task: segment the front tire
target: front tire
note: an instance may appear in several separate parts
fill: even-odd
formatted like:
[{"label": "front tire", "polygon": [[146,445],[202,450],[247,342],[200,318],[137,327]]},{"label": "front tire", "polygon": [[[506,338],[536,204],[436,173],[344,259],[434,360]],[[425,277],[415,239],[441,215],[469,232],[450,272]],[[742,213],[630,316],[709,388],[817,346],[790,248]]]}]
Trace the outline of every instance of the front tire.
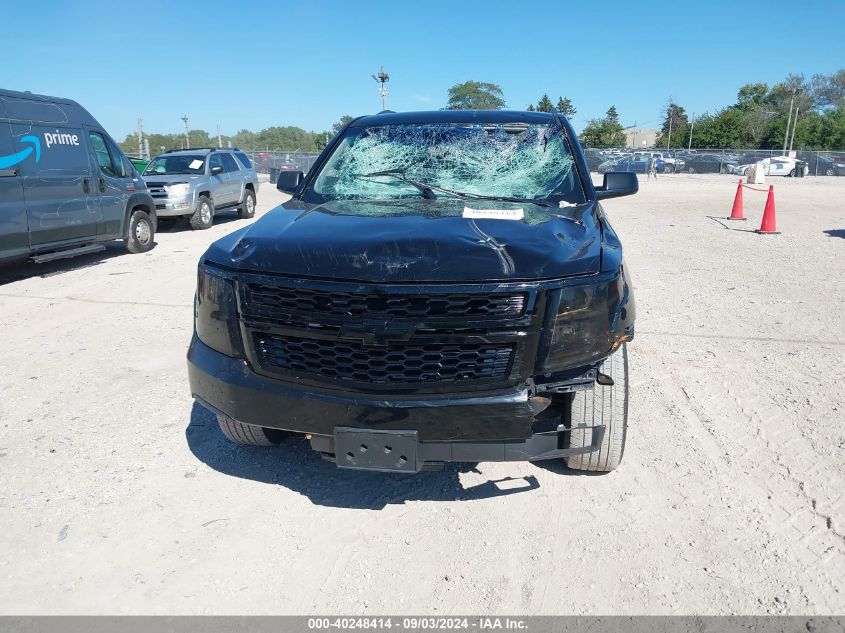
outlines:
[{"label": "front tire", "polygon": [[599,372],[611,377],[614,384],[605,386],[596,383],[592,389],[574,392],[571,407],[570,431],[568,435],[567,448],[591,446],[593,429],[588,428],[578,431],[578,426],[605,425],[605,433],[598,451],[566,457],[567,468],[576,470],[598,472],[608,472],[616,469],[621,462],[624,452],[627,430],[629,388],[628,387],[628,359],[626,343],[621,348],[601,363]]},{"label": "front tire", "polygon": [[140,210],[134,210],[130,217],[128,235],[125,239],[125,244],[128,251],[135,254],[141,253],[149,251],[153,247],[155,230],[154,225],[150,216],[147,212]]},{"label": "front tire", "polygon": [[193,230],[203,230],[208,229],[213,225],[214,207],[213,202],[206,196],[200,196],[198,200],[196,210],[190,218],[190,224]]},{"label": "front tire", "polygon": [[219,412],[216,416],[220,428],[222,432],[231,442],[244,445],[257,446],[274,446],[279,444],[287,436],[286,432],[274,429],[244,424]]},{"label": "front tire", "polygon": [[248,188],[245,191],[243,203],[238,209],[239,218],[246,219],[253,218],[255,214],[256,202],[256,197],[254,192]]},{"label": "front tire", "polygon": [[664,173],[669,174],[670,174],[674,173],[675,169],[674,165],[668,164],[667,163],[664,167]]}]

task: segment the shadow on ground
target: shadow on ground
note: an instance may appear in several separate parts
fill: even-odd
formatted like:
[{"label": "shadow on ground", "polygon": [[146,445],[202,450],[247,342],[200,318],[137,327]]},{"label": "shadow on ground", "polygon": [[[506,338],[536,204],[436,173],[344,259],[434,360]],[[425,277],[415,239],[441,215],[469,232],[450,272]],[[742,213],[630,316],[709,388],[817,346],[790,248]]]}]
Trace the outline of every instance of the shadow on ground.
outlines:
[{"label": "shadow on ground", "polygon": [[831,237],[836,237],[845,239],[845,229],[832,229],[830,230],[825,230],[824,233]]},{"label": "shadow on ground", "polygon": [[[158,222],[157,233],[176,233],[193,230],[190,225],[189,220],[182,218],[159,218]],[[237,210],[226,210],[215,212],[213,223],[215,225],[221,225],[240,220],[242,220],[237,211]]]},{"label": "shadow on ground", "polygon": [[[231,443],[220,433],[214,414],[194,403],[186,433],[187,445],[197,458],[215,470],[231,476],[282,486],[306,496],[312,503],[323,506],[379,510],[390,504],[401,504],[407,501],[470,501],[533,491],[541,486],[534,475],[493,480],[465,488],[460,481],[460,473],[477,471],[475,464],[462,463],[446,464],[442,471],[424,472],[414,475],[363,472],[339,469],[311,450],[309,442],[303,439],[289,439],[279,446],[271,448],[240,446]],[[561,472],[570,473],[561,465]]]},{"label": "shadow on ground", "polygon": [[34,263],[24,260],[0,266],[0,286],[34,277],[45,278],[76,270],[97,266],[114,257],[122,256],[133,257],[126,249],[123,241],[105,242],[106,249],[99,252],[61,259],[41,264]]}]

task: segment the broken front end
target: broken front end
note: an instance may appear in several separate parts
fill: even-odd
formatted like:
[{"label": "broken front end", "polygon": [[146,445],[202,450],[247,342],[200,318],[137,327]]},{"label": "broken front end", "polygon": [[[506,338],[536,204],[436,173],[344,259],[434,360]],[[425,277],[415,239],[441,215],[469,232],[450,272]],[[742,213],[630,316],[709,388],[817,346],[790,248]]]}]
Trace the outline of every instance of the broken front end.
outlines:
[{"label": "broken front end", "polygon": [[634,302],[624,263],[613,270],[561,280],[502,283],[389,285],[297,279],[231,271],[203,264],[199,272],[194,335],[188,354],[191,389],[197,401],[213,411],[248,425],[305,434],[314,449],[341,467],[414,472],[450,461],[499,461],[548,459],[597,450],[604,429],[592,428],[590,445],[569,448],[569,405],[573,393],[612,378],[600,375],[600,363],[633,336]]}]

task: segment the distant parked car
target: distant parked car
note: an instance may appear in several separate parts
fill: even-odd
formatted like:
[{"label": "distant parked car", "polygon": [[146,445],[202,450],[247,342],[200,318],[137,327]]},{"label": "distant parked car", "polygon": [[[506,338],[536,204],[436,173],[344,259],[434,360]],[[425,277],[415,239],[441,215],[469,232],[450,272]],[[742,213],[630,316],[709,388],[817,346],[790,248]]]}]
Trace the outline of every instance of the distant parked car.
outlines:
[{"label": "distant parked car", "polygon": [[652,151],[651,156],[664,162],[665,166],[664,171],[666,173],[672,173],[676,171],[682,171],[685,165],[683,158],[677,158],[667,152],[662,152]]},{"label": "distant parked car", "polygon": [[[779,156],[768,158],[755,162],[762,166],[763,172],[766,176],[795,176],[797,165],[800,161],[802,164],[803,175],[808,175],[810,170],[806,162],[785,156]],[[755,163],[743,164],[734,166],[729,173],[742,175],[746,175],[751,166]]]},{"label": "distant parked car", "polygon": [[809,175],[830,176],[845,176],[845,159],[838,159],[833,156],[814,153],[799,154],[799,158],[807,163]]},{"label": "distant parked car", "polygon": [[608,154],[596,149],[588,148],[583,151],[590,171],[598,171],[600,165],[610,158]]},{"label": "distant parked car", "polygon": [[[637,152],[632,155],[624,157],[614,161],[608,161],[599,166],[599,172],[604,173],[608,171],[617,171],[639,173],[643,174],[647,173],[652,156],[650,152]],[[665,162],[661,159],[656,159],[656,173],[665,173]]]},{"label": "distant parked car", "polygon": [[685,158],[685,165],[684,170],[690,173],[720,173],[724,174],[733,173],[737,166],[736,162],[732,161],[725,157],[717,154],[692,154]]}]

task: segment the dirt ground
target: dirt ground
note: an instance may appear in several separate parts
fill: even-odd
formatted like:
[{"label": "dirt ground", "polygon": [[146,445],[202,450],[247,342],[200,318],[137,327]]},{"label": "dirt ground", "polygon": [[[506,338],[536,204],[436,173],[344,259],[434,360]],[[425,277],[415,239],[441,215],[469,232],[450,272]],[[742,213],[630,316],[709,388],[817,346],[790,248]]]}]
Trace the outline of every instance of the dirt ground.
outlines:
[{"label": "dirt ground", "polygon": [[[191,403],[184,356],[191,334],[196,261],[211,241],[245,223],[232,215],[205,232],[191,232],[185,224],[165,226],[150,254],[128,256],[116,245],[105,253],[52,264],[0,270],[0,614],[205,614],[346,613],[685,614],[842,613],[845,609],[845,342],[845,178],[774,179],[780,236],[756,236],[766,194],[746,191],[747,222],[726,224],[737,180],[729,177],[674,175],[643,183],[637,196],[608,201],[605,206],[624,243],[638,301],[637,337],[631,345],[632,397],[627,451],[620,470],[602,477],[570,473],[560,463],[452,465],[441,472],[408,477],[338,471],[298,441],[267,450],[227,444],[210,415]],[[266,183],[259,194],[259,214],[283,199]]]}]

